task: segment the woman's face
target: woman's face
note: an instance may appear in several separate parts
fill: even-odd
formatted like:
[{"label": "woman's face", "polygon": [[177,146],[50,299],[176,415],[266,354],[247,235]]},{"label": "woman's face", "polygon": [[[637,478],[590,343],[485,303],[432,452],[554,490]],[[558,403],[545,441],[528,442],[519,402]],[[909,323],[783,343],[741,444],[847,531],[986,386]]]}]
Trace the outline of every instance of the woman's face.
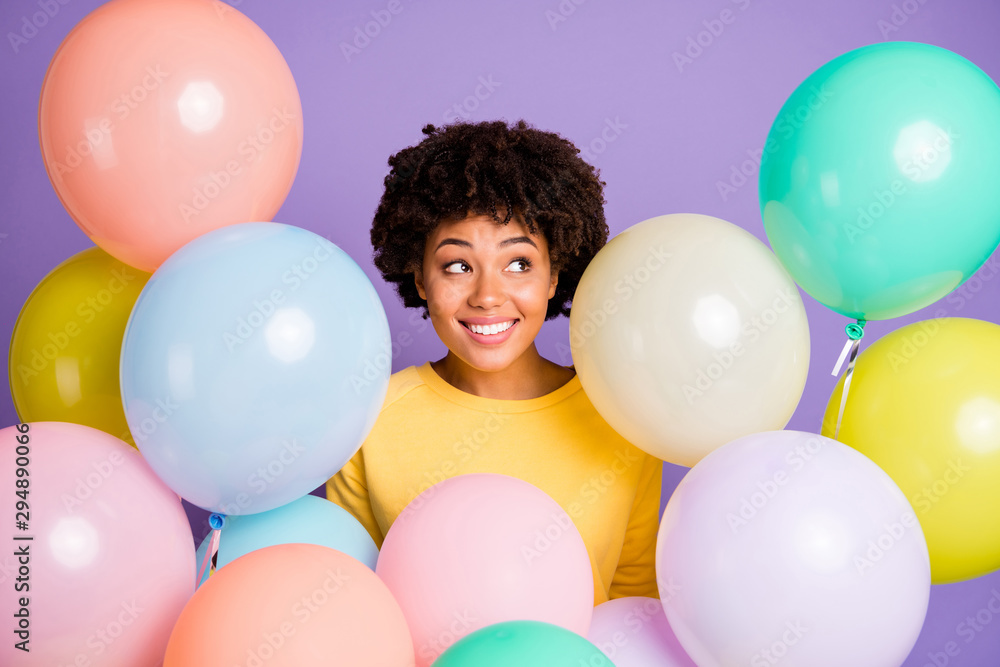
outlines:
[{"label": "woman's face", "polygon": [[547,242],[542,233],[531,234],[525,224],[515,216],[504,226],[487,215],[478,215],[455,221],[442,222],[428,238],[424,251],[422,268],[414,273],[417,291],[428,303],[429,316],[438,335],[449,350],[467,364],[482,371],[502,370],[516,360],[531,346],[544,321],[549,300],[555,293],[558,275],[552,272]]}]

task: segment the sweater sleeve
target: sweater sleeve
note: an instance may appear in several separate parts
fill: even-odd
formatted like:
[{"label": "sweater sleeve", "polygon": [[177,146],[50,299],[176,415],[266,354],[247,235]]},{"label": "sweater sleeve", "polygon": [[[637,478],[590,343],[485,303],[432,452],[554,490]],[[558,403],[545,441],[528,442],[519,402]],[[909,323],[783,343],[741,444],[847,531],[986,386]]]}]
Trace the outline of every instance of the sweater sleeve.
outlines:
[{"label": "sweater sleeve", "polygon": [[635,497],[633,501],[619,562],[611,583],[609,594],[610,599],[632,596],[658,597],[655,569],[655,548],[659,525],[659,512],[662,478],[662,461],[647,454],[640,477]]},{"label": "sweater sleeve", "polygon": [[380,550],[384,539],[372,508],[366,480],[363,452],[360,448],[357,452],[336,475],[328,480],[326,484],[326,493],[327,499],[347,510],[366,528]]}]

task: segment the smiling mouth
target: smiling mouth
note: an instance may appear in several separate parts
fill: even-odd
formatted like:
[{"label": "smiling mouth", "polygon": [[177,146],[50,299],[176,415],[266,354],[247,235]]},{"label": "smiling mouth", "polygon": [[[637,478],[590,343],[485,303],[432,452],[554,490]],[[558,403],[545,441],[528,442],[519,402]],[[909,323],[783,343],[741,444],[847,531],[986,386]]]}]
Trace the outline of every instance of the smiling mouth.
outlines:
[{"label": "smiling mouth", "polygon": [[513,319],[506,322],[489,325],[475,325],[460,321],[461,324],[472,332],[482,335],[496,335],[505,332],[515,325],[519,320]]}]

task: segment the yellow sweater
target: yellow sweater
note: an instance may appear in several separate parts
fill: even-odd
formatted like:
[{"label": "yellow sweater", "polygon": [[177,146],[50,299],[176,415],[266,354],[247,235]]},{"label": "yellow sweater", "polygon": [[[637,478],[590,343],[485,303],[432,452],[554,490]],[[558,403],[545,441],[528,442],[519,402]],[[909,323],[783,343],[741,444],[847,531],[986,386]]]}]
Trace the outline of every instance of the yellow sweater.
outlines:
[{"label": "yellow sweater", "polygon": [[387,396],[375,425],[357,454],[327,484],[327,498],[351,512],[367,529],[380,548],[390,525],[410,501],[433,484],[456,475],[480,472],[502,473],[527,481],[550,495],[572,518],[588,549],[594,576],[595,606],[611,598],[634,596],[658,597],[654,570],[663,462],[634,447],[613,430],[593,407],[576,375],[561,388],[538,398],[523,400],[489,399],[466,393],[444,381],[428,363],[409,367],[391,375]]}]

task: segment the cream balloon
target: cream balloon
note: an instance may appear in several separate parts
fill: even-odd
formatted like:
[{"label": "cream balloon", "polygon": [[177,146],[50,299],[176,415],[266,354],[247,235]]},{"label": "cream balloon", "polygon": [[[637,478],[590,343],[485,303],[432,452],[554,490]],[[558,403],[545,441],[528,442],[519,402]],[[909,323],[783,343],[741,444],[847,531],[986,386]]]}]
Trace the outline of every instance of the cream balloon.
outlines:
[{"label": "cream balloon", "polygon": [[639,448],[663,460],[690,467],[724,443],[755,432],[783,429],[801,398],[807,376],[810,339],[805,311],[796,285],[771,251],[750,233],[724,220],[700,214],[671,214],[648,219],[617,234],[590,262],[575,292],[569,326],[571,352],[582,386],[596,409],[615,430]]}]

